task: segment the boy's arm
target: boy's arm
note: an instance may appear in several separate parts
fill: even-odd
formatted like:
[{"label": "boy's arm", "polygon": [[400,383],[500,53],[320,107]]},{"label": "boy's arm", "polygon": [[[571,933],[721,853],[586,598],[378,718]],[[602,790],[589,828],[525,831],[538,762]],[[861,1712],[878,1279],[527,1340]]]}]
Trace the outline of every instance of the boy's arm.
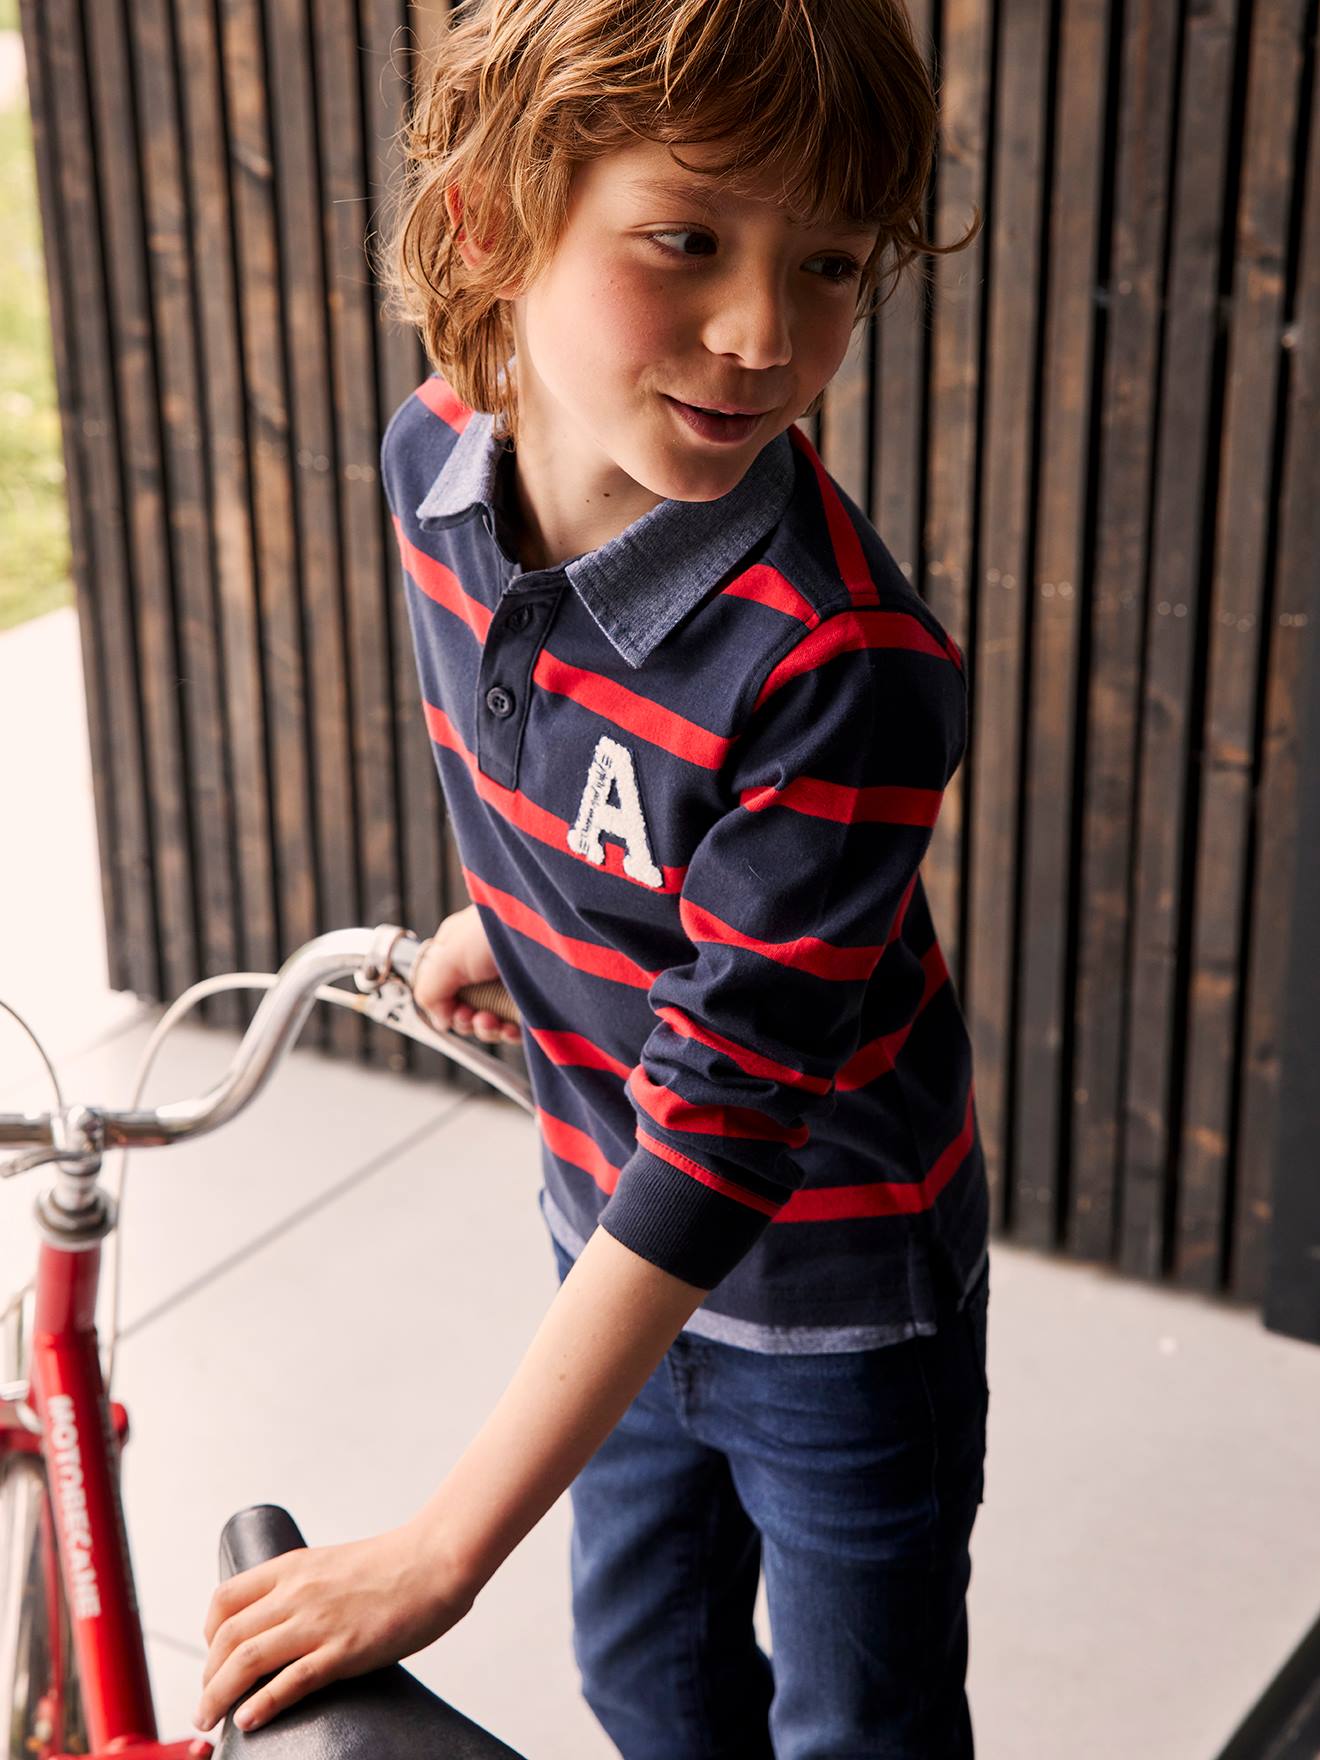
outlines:
[{"label": "boy's arm", "polygon": [[196,1724],[205,1730],[263,1675],[273,1677],[243,1707],[242,1727],[256,1728],[321,1685],[405,1657],[431,1643],[462,1618],[487,1580],[569,1484],[613,1428],[707,1291],[660,1270],[598,1226],[562,1283],[517,1370],[490,1416],[431,1499],[402,1527],[365,1541],[289,1552],[232,1578],[215,1591],[204,1629],[209,1648]]},{"label": "boy's arm", "polygon": [[449,1559],[466,1591],[474,1596],[595,1453],[658,1364],[687,1319],[709,1292],[662,1271],[597,1227],[567,1275],[523,1359],[488,1420],[437,1491],[411,1523],[421,1543]]}]

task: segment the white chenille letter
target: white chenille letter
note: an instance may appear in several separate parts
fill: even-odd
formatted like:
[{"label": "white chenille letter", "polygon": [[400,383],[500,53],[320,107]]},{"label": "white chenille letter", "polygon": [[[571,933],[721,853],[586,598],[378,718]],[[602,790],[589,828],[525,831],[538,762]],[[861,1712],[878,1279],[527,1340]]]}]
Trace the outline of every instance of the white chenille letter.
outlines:
[{"label": "white chenille letter", "polygon": [[625,845],[623,869],[630,878],[657,889],[663,885],[663,875],[653,860],[637,784],[633,755],[627,747],[607,735],[601,735],[593,754],[576,822],[566,835],[569,848],[597,865],[604,864],[603,831],[618,837]]}]

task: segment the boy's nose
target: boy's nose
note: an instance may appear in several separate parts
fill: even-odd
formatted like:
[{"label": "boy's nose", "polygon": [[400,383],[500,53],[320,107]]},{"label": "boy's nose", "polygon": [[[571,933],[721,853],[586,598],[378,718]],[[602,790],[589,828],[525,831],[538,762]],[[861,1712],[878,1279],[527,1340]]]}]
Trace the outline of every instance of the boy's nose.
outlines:
[{"label": "boy's nose", "polygon": [[711,353],[736,356],[745,367],[763,369],[786,365],[793,358],[789,302],[781,287],[769,278],[749,275],[728,286],[706,325],[705,343]]}]

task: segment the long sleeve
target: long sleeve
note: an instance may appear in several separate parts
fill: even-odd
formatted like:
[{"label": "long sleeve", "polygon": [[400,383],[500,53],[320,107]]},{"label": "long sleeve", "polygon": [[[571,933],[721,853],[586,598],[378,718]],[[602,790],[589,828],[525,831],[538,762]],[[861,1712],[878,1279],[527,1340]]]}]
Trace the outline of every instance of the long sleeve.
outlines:
[{"label": "long sleeve", "polygon": [[636,1116],[636,1144],[599,1219],[602,1226],[641,1256],[690,1283],[711,1290],[741,1259],[802,1182],[795,1154],[835,1103],[837,1073],[859,1047],[862,1002],[869,984],[884,982],[884,954],[896,941],[948,782],[964,756],[968,695],[961,653],[935,622],[910,611],[844,607],[798,638],[771,667],[726,761],[728,810],[707,829],[690,860],[680,894],[681,924],[692,945],[692,959],[660,972],[647,995],[657,1021],[625,1086]]}]

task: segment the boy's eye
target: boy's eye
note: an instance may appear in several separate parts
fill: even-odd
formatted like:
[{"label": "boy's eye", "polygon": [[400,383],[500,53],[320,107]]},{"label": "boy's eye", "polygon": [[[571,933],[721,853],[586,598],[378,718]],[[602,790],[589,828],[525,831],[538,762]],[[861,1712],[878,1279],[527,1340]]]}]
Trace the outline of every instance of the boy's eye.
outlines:
[{"label": "boy's eye", "polygon": [[[689,251],[681,249],[676,250],[658,241],[665,239],[684,237],[697,240],[713,249],[716,243],[709,235],[692,229],[682,228],[668,230],[645,235],[647,240],[666,255],[683,257],[693,255]],[[851,256],[831,254],[818,256],[808,260],[830,264],[835,272],[822,275],[822,279],[838,284],[846,283],[860,273],[860,265]],[[711,252],[703,251],[696,254],[704,256]]]}]

